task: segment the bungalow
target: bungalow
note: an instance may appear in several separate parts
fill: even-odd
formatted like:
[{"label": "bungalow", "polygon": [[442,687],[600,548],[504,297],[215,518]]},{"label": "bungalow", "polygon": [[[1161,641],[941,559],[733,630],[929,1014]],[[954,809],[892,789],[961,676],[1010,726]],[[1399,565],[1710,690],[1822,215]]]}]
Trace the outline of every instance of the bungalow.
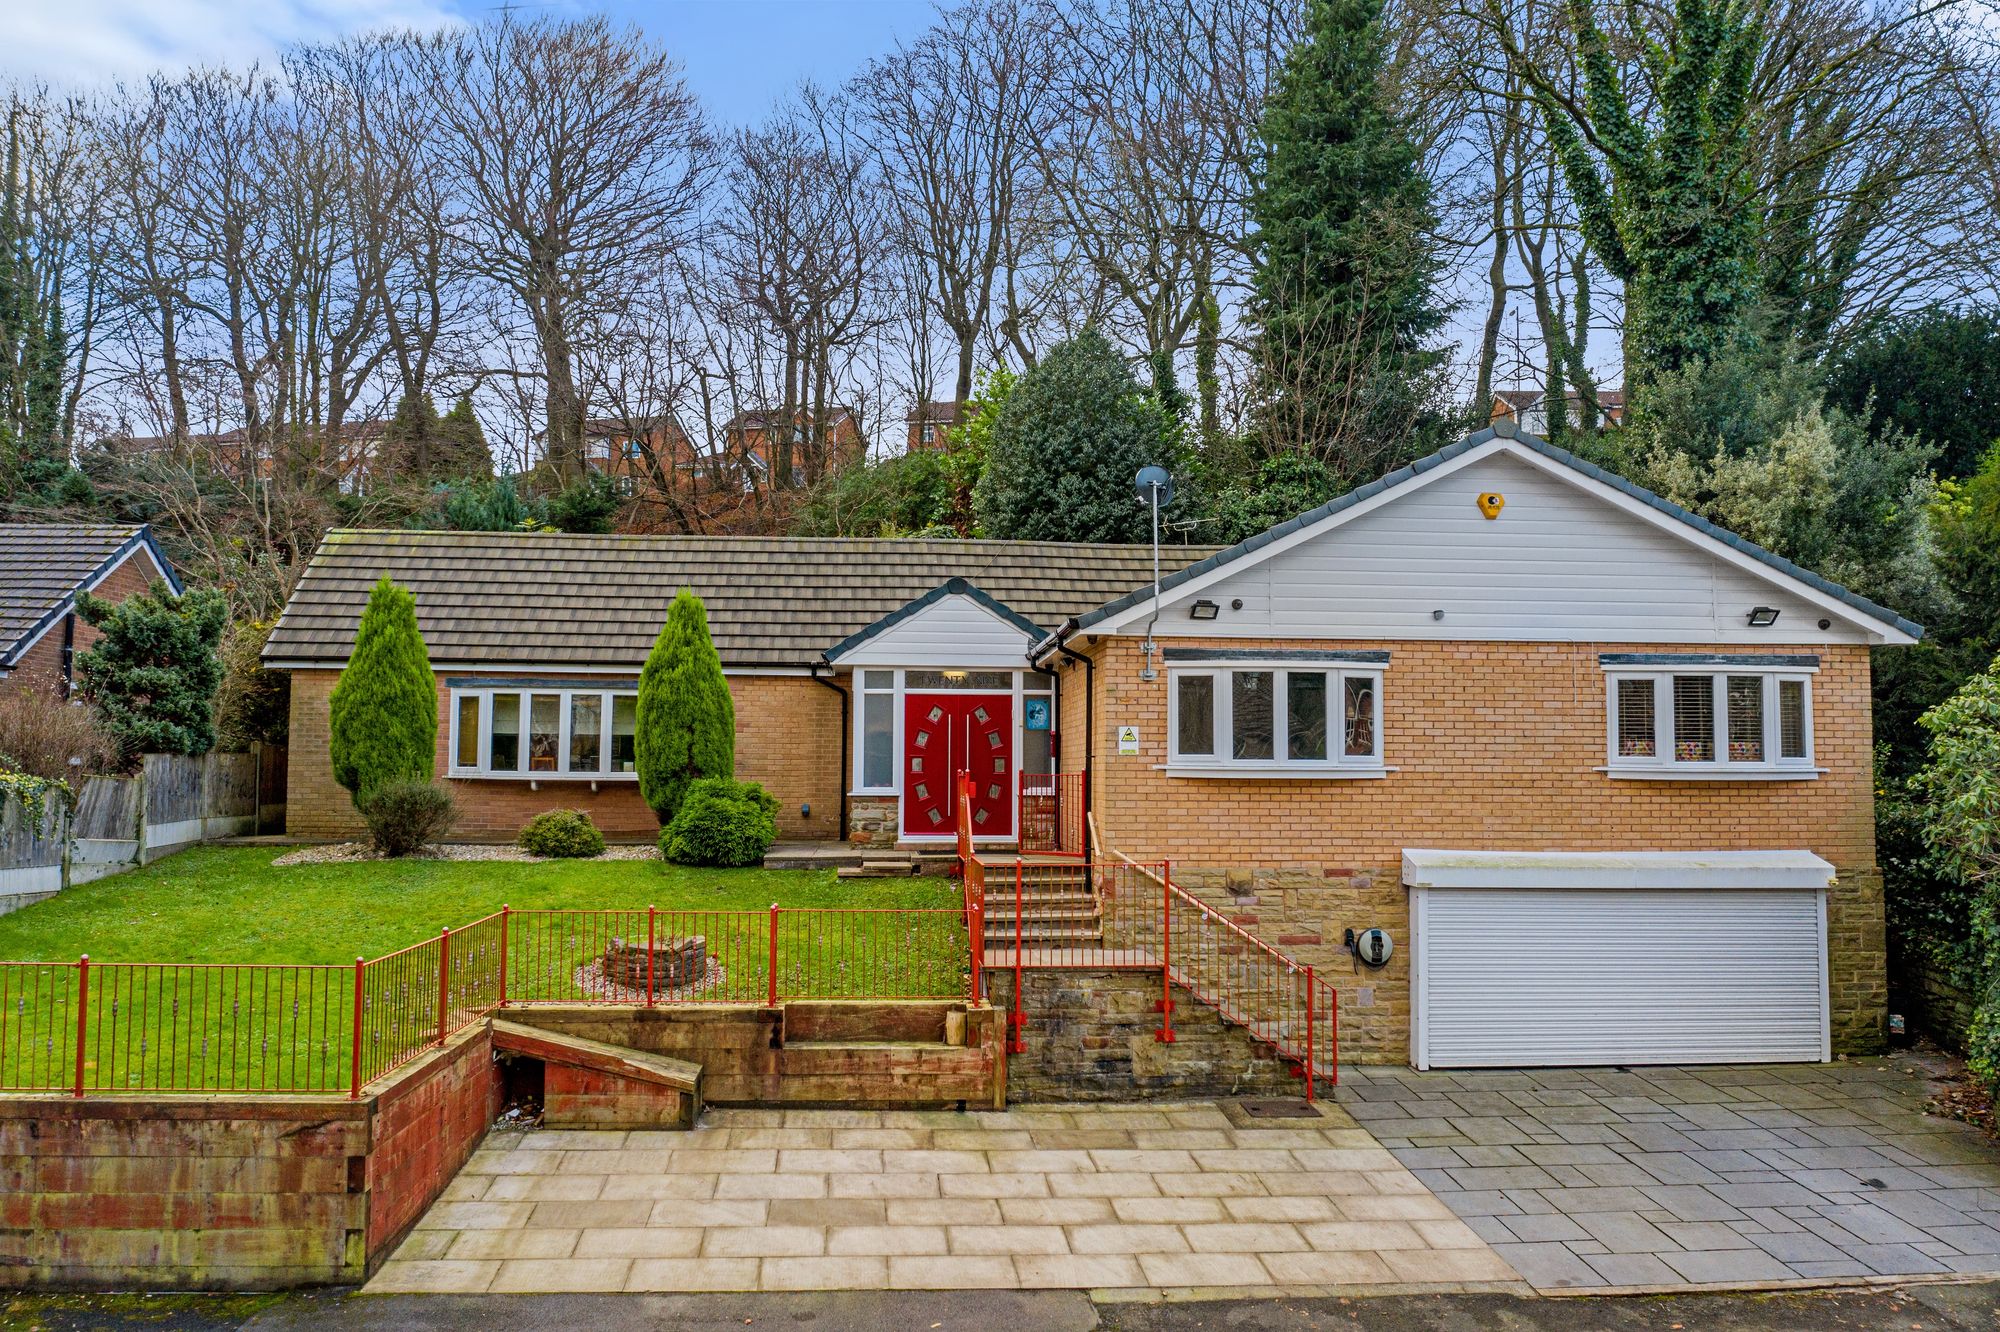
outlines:
[{"label": "bungalow", "polygon": [[12,687],[36,687],[67,696],[74,681],[75,657],[95,643],[99,631],[79,619],[74,610],[76,594],[83,590],[116,602],[146,590],[154,580],[162,580],[178,594],[181,585],[147,526],[20,523],[0,523],[0,694]]},{"label": "bungalow", "polygon": [[[998,847],[1015,841],[1024,779],[1063,770],[1086,784],[1099,853],[1172,860],[1175,878],[1263,937],[1339,979],[1342,1057],[1432,1066],[1816,1060],[1880,1045],[1886,997],[1881,877],[1875,861],[1871,774],[1869,650],[1915,642],[1920,627],[1506,424],[1482,432],[1232,548],[1166,547],[1157,591],[1146,548],[1028,543],[331,532],[269,641],[267,663],[293,672],[291,831],[348,836],[358,823],[326,764],[326,705],[371,583],[385,571],[413,589],[440,680],[439,772],[459,791],[465,837],[508,837],[537,809],[580,805],[616,836],[652,833],[631,772],[635,676],[674,590],[686,584],[704,596],[738,709],[738,770],[780,796],[784,836],[932,846],[951,834],[950,774],[972,772],[977,836]],[[1394,946],[1364,959],[1352,940],[1375,928]]]}]

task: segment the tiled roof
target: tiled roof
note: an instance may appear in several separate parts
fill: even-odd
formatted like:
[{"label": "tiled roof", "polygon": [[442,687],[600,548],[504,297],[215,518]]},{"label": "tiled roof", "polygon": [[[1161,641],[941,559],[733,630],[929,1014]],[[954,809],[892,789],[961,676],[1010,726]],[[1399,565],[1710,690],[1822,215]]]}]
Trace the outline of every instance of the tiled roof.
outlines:
[{"label": "tiled roof", "polygon": [[[433,662],[634,668],[644,661],[678,588],[690,585],[706,602],[712,635],[727,667],[805,667],[825,651],[957,576],[1045,630],[1151,581],[1151,550],[1145,546],[982,541],[484,533],[336,530],[329,533],[303,575],[265,651],[269,662],[344,663],[371,586],[385,572],[414,593],[422,630]],[[1215,547],[1163,547],[1162,569],[1171,570],[1211,554]]]},{"label": "tiled roof", "polygon": [[11,667],[40,631],[64,613],[75,590],[112,568],[139,545],[152,543],[146,526],[0,523],[0,668]]}]

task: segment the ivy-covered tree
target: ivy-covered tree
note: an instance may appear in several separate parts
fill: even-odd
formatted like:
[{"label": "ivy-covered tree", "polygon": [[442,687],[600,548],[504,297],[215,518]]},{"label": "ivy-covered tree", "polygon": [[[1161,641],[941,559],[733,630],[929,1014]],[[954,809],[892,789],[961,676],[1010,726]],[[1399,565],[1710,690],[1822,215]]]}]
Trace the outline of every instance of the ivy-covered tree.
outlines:
[{"label": "ivy-covered tree", "polygon": [[973,493],[982,533],[992,538],[1020,540],[1136,542],[1149,540],[1149,515],[1135,500],[1132,481],[1142,466],[1173,464],[1171,422],[1101,332],[1091,327],[1053,349],[1015,384],[992,430],[986,469]]},{"label": "ivy-covered tree", "polygon": [[78,693],[96,707],[127,763],[147,752],[200,755],[215,747],[214,701],[224,671],[217,651],[227,620],[227,602],[221,591],[194,588],[177,597],[164,582],[155,581],[147,592],[114,603],[80,591],[75,600],[77,615],[100,632],[99,641],[76,659]]},{"label": "ivy-covered tree", "polygon": [[1256,420],[1262,453],[1306,452],[1329,463],[1350,480],[1381,470],[1384,450],[1407,446],[1412,428],[1426,415],[1441,357],[1423,345],[1444,320],[1432,292],[1440,264],[1433,247],[1435,216],[1416,144],[1383,85],[1386,44],[1380,0],[1308,0],[1303,38],[1291,49],[1262,113],[1250,198],[1257,261],[1248,313],[1256,332]]},{"label": "ivy-covered tree", "polygon": [[[1719,356],[1744,334],[1744,320],[1761,296],[1756,262],[1761,221],[1751,157],[1749,90],[1764,43],[1766,6],[1751,0],[1676,0],[1665,33],[1649,30],[1629,34],[1646,53],[1635,67],[1645,86],[1634,86],[1597,17],[1596,0],[1568,0],[1567,16],[1584,85],[1579,99],[1518,52],[1509,53],[1527,70],[1550,140],[1574,200],[1583,237],[1600,262],[1625,285],[1624,361],[1627,384],[1641,393],[1658,375]],[[1652,22],[1655,10],[1627,9],[1634,22]]]},{"label": "ivy-covered tree", "polygon": [[329,753],[336,782],[352,794],[357,807],[364,808],[375,791],[393,783],[428,783],[433,776],[438,732],[436,681],[417,619],[414,595],[385,575],[374,585],[360,621],[352,652],[329,698]]},{"label": "ivy-covered tree", "polygon": [[692,782],[706,778],[733,778],[735,749],[734,705],[708,626],[704,602],[685,587],[677,594],[639,678],[635,723],[635,761],[642,796],[664,826],[678,811]]},{"label": "ivy-covered tree", "polygon": [[23,164],[22,115],[17,105],[9,113],[4,166],[0,181],[0,480],[17,498],[22,489],[42,492],[51,500],[63,495],[69,469],[62,415],[67,368],[67,336],[59,294],[59,275],[34,245],[34,216],[39,204]]}]

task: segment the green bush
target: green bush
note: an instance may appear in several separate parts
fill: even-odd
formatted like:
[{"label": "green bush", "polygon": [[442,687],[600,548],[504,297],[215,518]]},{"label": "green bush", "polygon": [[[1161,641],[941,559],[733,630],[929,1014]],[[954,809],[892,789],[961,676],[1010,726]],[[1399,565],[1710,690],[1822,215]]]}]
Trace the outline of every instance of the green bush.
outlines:
[{"label": "green bush", "polygon": [[534,855],[546,858],[590,858],[602,854],[606,845],[604,836],[594,825],[589,815],[581,810],[562,809],[547,811],[536,816],[523,827],[517,838],[518,847]]},{"label": "green bush", "polygon": [[706,778],[733,777],[735,728],[732,696],[709,631],[704,602],[689,589],[682,588],[671,605],[664,624],[639,678],[636,706],[635,759],[641,794],[663,826],[673,819],[691,783]]},{"label": "green bush", "polygon": [[358,801],[375,849],[388,857],[404,857],[436,841],[451,829],[458,813],[449,791],[426,782],[390,781],[372,789]]},{"label": "green bush", "polygon": [[224,672],[217,650],[227,622],[227,601],[214,589],[190,589],[177,597],[163,581],[154,581],[147,592],[115,603],[82,592],[76,598],[77,615],[101,632],[98,643],[75,660],[79,693],[93,703],[127,763],[150,751],[200,756],[215,747],[214,700]]},{"label": "green bush", "polygon": [[758,783],[717,778],[694,781],[689,787],[678,811],[662,832],[659,844],[664,857],[675,864],[710,867],[741,867],[760,863],[776,836],[775,817],[779,802]]},{"label": "green bush", "polygon": [[359,625],[352,653],[329,698],[330,756],[335,780],[353,794],[357,807],[364,807],[372,790],[395,781],[428,784],[433,774],[438,727],[436,686],[411,593],[385,575],[373,588]]}]

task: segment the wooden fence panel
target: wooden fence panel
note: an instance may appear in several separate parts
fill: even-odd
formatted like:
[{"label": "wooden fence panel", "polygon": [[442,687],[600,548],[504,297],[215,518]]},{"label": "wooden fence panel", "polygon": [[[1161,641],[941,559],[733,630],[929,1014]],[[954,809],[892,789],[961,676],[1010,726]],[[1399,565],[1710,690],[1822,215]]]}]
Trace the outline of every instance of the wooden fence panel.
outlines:
[{"label": "wooden fence panel", "polygon": [[202,758],[201,816],[206,819],[248,818],[254,816],[258,789],[257,757],[249,752],[212,752]]},{"label": "wooden fence panel", "polygon": [[85,778],[73,820],[73,834],[80,839],[134,841],[138,838],[140,782],[134,777],[96,775]]},{"label": "wooden fence panel", "polygon": [[149,826],[167,825],[202,818],[203,760],[180,755],[146,754],[142,758],[145,793],[145,823]]}]

